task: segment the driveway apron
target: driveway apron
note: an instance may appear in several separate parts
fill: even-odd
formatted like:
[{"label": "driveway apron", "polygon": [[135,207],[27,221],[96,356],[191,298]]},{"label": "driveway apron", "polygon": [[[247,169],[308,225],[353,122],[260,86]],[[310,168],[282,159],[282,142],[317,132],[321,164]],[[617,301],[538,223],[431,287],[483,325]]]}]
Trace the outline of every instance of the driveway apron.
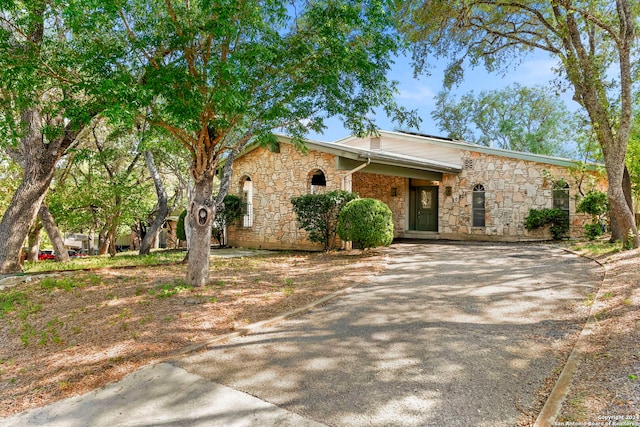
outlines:
[{"label": "driveway apron", "polygon": [[532,407],[547,379],[563,365],[561,348],[576,337],[588,315],[584,302],[602,280],[602,271],[596,264],[549,245],[418,243],[398,243],[385,250],[388,268],[368,284],[356,288],[337,301],[296,318],[183,359],[177,364],[185,370],[226,386],[252,395],[309,419],[333,426],[515,426],[523,411]]}]

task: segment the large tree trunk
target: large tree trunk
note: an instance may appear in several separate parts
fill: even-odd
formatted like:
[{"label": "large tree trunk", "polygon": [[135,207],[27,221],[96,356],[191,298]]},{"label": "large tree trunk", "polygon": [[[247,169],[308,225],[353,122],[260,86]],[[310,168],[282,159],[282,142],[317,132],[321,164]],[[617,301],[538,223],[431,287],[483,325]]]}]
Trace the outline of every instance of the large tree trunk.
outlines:
[{"label": "large tree trunk", "polygon": [[46,204],[42,203],[39,210],[38,214],[41,221],[53,246],[56,259],[57,262],[68,262],[70,259],[69,255],[64,244],[64,240],[57,226],[57,225]]},{"label": "large tree trunk", "polygon": [[[633,213],[633,201],[630,176],[627,167],[625,166],[623,177],[622,187],[624,195],[628,205]],[[624,241],[627,237],[622,227],[617,224],[616,218],[612,214],[611,219],[611,243],[618,241]],[[638,225],[636,222],[636,228]]]},{"label": "large tree trunk", "polygon": [[20,147],[16,150],[8,150],[9,154],[22,166],[24,172],[22,181],[13,196],[10,204],[0,222],[0,274],[20,272],[21,268],[20,260],[22,253],[22,247],[31,226],[35,220],[40,206],[49,188],[53,175],[55,165],[66,148],[61,140],[52,141],[48,144],[43,144],[43,121],[38,109],[24,111],[21,118],[23,123],[28,124],[28,130],[21,140]]},{"label": "large tree trunk", "polygon": [[158,208],[155,219],[150,225],[145,236],[142,240],[140,251],[140,255],[149,255],[153,242],[169,213],[168,202],[168,197],[163,184],[159,173],[154,162],[153,155],[150,151],[145,151],[145,159],[147,167],[153,179],[158,200]]},{"label": "large tree trunk", "polygon": [[190,221],[190,232],[188,260],[187,282],[193,286],[203,286],[207,284],[209,280],[210,254],[210,248],[212,231],[212,224],[215,214],[215,209],[212,199],[213,181],[212,177],[204,177],[196,181],[192,199],[190,203],[187,215]]},{"label": "large tree trunk", "polygon": [[41,232],[43,225],[39,222],[36,221],[29,231],[28,236],[28,251],[27,260],[33,262],[38,261],[39,249],[42,235]]}]

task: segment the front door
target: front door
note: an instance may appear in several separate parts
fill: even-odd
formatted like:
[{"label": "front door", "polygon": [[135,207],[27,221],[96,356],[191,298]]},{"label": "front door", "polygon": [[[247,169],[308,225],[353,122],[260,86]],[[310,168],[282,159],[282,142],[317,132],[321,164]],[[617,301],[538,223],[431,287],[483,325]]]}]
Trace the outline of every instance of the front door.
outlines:
[{"label": "front door", "polygon": [[425,231],[438,231],[438,186],[427,186],[425,187],[416,187],[416,230]]}]

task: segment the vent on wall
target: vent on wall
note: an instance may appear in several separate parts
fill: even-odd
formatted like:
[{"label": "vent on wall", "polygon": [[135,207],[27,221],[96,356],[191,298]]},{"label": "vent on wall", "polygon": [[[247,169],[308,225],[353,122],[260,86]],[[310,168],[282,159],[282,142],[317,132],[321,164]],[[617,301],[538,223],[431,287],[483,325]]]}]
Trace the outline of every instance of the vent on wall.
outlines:
[{"label": "vent on wall", "polygon": [[372,150],[381,149],[381,142],[380,137],[371,137],[370,140],[370,149]]},{"label": "vent on wall", "polygon": [[463,168],[465,170],[473,170],[474,168],[473,159],[464,159]]}]

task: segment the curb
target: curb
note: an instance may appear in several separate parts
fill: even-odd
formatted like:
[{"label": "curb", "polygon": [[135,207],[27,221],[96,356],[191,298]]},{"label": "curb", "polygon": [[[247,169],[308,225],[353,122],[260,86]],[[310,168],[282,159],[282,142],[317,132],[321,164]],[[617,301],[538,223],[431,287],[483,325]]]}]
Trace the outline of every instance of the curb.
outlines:
[{"label": "curb", "polygon": [[586,346],[586,338],[593,333],[593,328],[596,322],[594,313],[598,299],[604,284],[607,279],[607,269],[603,263],[591,257],[582,255],[574,251],[565,248],[561,248],[566,252],[588,259],[598,264],[603,270],[603,277],[590,309],[588,317],[582,330],[555,384],[535,422],[532,427],[551,427],[557,417],[567,395],[569,390],[570,383],[580,363],[580,359]]}]

